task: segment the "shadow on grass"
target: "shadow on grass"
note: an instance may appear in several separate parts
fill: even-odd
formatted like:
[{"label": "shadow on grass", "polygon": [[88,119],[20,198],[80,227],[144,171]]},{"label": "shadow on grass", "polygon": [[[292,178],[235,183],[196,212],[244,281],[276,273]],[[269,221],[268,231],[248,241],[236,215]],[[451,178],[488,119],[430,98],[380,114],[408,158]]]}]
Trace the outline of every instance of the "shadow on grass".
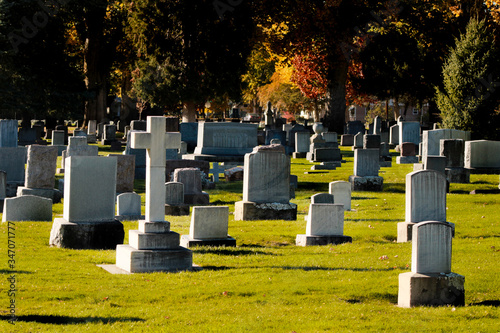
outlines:
[{"label": "shadow on grass", "polygon": [[[34,322],[46,324],[63,324],[65,325],[70,324],[93,323],[101,323],[108,324],[118,322],[144,322],[145,320],[141,318],[128,318],[108,317],[110,318],[102,317],[74,317],[68,316],[46,315],[25,315],[23,316],[17,316],[15,321],[22,322]],[[9,316],[1,315],[1,320],[9,321],[13,318]]]},{"label": "shadow on grass", "polygon": [[282,266],[261,266],[253,268],[270,268],[288,270],[292,270],[315,271],[342,271],[365,272],[376,272],[387,271],[402,270],[406,268],[400,267],[395,268],[391,267],[383,268],[356,268],[334,267],[336,268],[328,267],[316,267],[304,266],[300,267]]},{"label": "shadow on grass", "polygon": [[476,306],[488,306],[499,307],[500,305],[500,300],[488,300],[484,301],[476,303],[472,303],[469,305]]},{"label": "shadow on grass", "polygon": [[29,271],[9,270],[2,269],[1,271],[0,269],[0,274],[33,274],[33,273]]},{"label": "shadow on grass", "polygon": [[405,184],[401,183],[384,183],[383,186],[383,192],[398,193],[405,193]]},{"label": "shadow on grass", "polygon": [[371,197],[357,197],[353,196],[352,199],[353,200],[366,200],[375,199],[377,198]]},{"label": "shadow on grass", "polygon": [[365,222],[369,221],[371,222],[375,221],[380,222],[393,222],[397,221],[401,222],[403,220],[401,219],[350,219],[346,218],[345,221],[358,222]]},{"label": "shadow on grass", "polygon": [[277,254],[259,251],[243,250],[231,250],[223,248],[205,248],[201,247],[199,248],[191,248],[195,253],[206,254],[213,254],[231,256],[236,256],[257,255],[275,255]]},{"label": "shadow on grass", "polygon": [[210,205],[234,205],[235,201],[228,201],[216,200],[212,202],[211,201]]},{"label": "shadow on grass", "polygon": [[299,182],[298,185],[299,190],[313,190],[319,192],[328,192],[329,190],[329,184],[327,183],[306,182]]}]

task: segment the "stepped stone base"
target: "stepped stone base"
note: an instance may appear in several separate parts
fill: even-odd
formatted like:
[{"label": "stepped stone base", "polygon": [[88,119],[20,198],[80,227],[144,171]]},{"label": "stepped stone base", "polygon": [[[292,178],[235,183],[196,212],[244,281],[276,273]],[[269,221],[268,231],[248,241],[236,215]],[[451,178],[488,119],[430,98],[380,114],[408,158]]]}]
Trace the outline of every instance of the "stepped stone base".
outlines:
[{"label": "stepped stone base", "polygon": [[373,191],[378,192],[382,191],[383,185],[383,178],[379,176],[367,176],[363,177],[350,175],[349,178],[349,182],[351,183],[351,187],[352,191]]},{"label": "stepped stone base", "polygon": [[398,306],[406,308],[417,306],[441,306],[446,305],[461,306],[465,306],[465,294],[464,287],[465,277],[456,273],[440,274],[424,274],[410,272],[399,275]]},{"label": "stepped stone base", "polygon": [[176,249],[160,250],[138,250],[129,245],[122,245],[124,244],[116,246],[116,265],[117,267],[130,273],[153,272],[172,272],[190,270],[193,268],[192,259],[192,251],[182,247],[177,247]]},{"label": "stepped stone base", "polygon": [[173,205],[165,204],[165,215],[178,216],[185,216],[190,214],[190,210],[189,208],[190,206],[185,204]]},{"label": "stepped stone base", "polygon": [[239,201],[235,203],[235,220],[297,220],[297,205],[292,203],[283,204],[281,203],[258,203],[246,201]]},{"label": "stepped stone base", "polygon": [[65,248],[78,249],[114,249],[118,244],[122,244],[124,239],[124,231],[123,224],[117,220],[90,222],[80,222],[76,223],[67,221],[63,218],[56,218],[53,223],[50,238],[49,245]]},{"label": "stepped stone base", "polygon": [[310,236],[303,234],[299,234],[296,238],[296,246],[305,246],[326,245],[331,244],[336,245],[344,243],[352,243],[352,237],[348,236],[339,235],[323,236],[316,236],[312,235]]},{"label": "stepped stone base", "polygon": [[17,197],[21,196],[30,195],[42,197],[46,198],[51,199],[53,203],[57,203],[61,202],[62,196],[62,192],[57,189],[32,188],[22,187],[18,187],[17,190]]},{"label": "stepped stone base", "polygon": [[227,238],[217,239],[194,239],[189,237],[189,235],[181,235],[180,245],[183,247],[190,248],[190,247],[201,246],[234,247],[236,246],[236,240],[229,236]]},{"label": "stepped stone base", "polygon": [[[412,222],[400,222],[398,223],[397,224],[397,242],[400,243],[404,242],[408,242],[412,240],[412,235],[413,225],[417,224],[416,223]],[[454,237],[455,233],[455,223],[451,223],[447,222],[452,226],[452,237]]]}]

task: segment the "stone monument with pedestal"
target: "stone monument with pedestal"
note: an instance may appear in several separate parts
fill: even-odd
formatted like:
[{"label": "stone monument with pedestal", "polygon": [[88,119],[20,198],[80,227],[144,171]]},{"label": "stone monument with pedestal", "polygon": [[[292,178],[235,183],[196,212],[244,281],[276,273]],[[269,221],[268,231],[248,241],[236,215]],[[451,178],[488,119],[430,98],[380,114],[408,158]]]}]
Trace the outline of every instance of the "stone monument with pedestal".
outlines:
[{"label": "stone monument with pedestal", "polygon": [[252,153],[245,155],[244,170],[243,193],[243,201],[239,201],[235,203],[235,220],[272,220],[276,219],[285,220],[296,220],[297,216],[297,205],[289,202],[290,196],[290,159],[285,153],[284,147],[280,145],[272,145],[255,147]]},{"label": "stone monument with pedestal", "polygon": [[[192,251],[180,246],[180,234],[170,231],[170,222],[165,221],[165,150],[170,148],[170,142],[177,145],[179,133],[166,133],[166,121],[164,117],[147,117],[147,132],[132,132],[131,137],[131,147],[135,149],[146,149],[147,154],[146,163],[146,199],[145,220],[139,220],[139,230],[129,230],[129,245],[116,245],[116,267],[127,273],[165,271],[179,271],[192,269]],[[112,268],[102,267],[111,272]]]},{"label": "stone monument with pedestal", "polygon": [[382,191],[383,183],[383,178],[377,175],[380,168],[379,157],[379,148],[373,149],[358,149],[354,151],[354,175],[349,176],[349,181],[351,184],[352,191]]},{"label": "stone monument with pedestal", "polygon": [[465,306],[464,276],[451,272],[452,236],[452,227],[450,224],[437,221],[427,221],[413,225],[412,257],[411,272],[399,274],[398,306],[407,308],[417,306],[439,306],[444,305]]}]

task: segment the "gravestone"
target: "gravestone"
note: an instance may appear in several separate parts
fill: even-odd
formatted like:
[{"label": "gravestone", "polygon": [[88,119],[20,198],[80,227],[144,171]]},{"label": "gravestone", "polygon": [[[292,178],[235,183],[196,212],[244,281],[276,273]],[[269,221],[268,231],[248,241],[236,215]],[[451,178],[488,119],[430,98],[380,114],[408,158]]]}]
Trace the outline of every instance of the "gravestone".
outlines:
[{"label": "gravestone", "polygon": [[68,145],[68,137],[69,139],[68,132],[68,127],[65,125],[57,125],[56,127],[55,125],[55,130],[58,131],[63,131],[64,133],[64,145]]},{"label": "gravestone", "polygon": [[147,127],[147,122],[142,120],[132,120],[130,124],[131,130],[136,131],[146,131]]},{"label": "gravestone", "polygon": [[236,240],[228,235],[229,206],[222,206],[202,207],[194,206],[192,215],[189,235],[181,235],[181,246],[187,247],[200,246],[236,246]]},{"label": "gravestone", "polygon": [[[294,124],[296,125],[293,125],[288,135],[288,145],[293,152],[300,152],[296,150],[298,149],[297,148],[296,137],[297,139],[296,133],[307,133],[307,139],[306,141],[305,136],[304,136],[300,138],[304,141],[300,144],[301,149],[300,153],[301,152],[307,153],[309,146],[309,132],[304,126],[299,124]],[[304,142],[307,141],[306,145],[307,145],[307,147],[303,146]],[[296,158],[304,158],[302,157],[293,157]]]},{"label": "gravestone", "polygon": [[104,125],[103,137],[101,142],[103,146],[104,145],[110,145],[113,143],[112,142],[116,141],[116,125]]},{"label": "gravestone", "polygon": [[296,238],[296,246],[302,246],[323,245],[332,244],[336,245],[348,242],[352,243],[352,238],[348,236],[343,236],[344,220],[344,208],[342,204],[317,204],[311,203],[309,207],[309,212],[307,219],[306,234],[299,234]]},{"label": "gravestone", "polygon": [[66,146],[64,145],[65,135],[64,131],[59,131],[53,130],[52,133],[52,140],[51,145],[58,148],[58,156],[61,156],[63,151],[66,150]]},{"label": "gravestone", "polygon": [[333,204],[334,202],[334,197],[332,194],[326,193],[317,193],[319,194],[312,195],[311,198],[311,204]]},{"label": "gravestone", "polygon": [[401,155],[396,158],[396,163],[399,164],[411,164],[418,163],[418,158],[416,155],[416,146],[414,143],[408,142],[404,142],[400,144],[400,154]]},{"label": "gravestone", "polygon": [[364,134],[365,130],[365,128],[364,124],[360,121],[351,121],[347,123],[347,129],[346,134],[355,135],[359,133],[360,133]]},{"label": "gravestone", "polygon": [[440,172],[444,174],[445,173],[445,169],[446,159],[444,156],[439,156],[427,155],[423,161],[424,169],[425,170],[434,170]]},{"label": "gravestone", "polygon": [[7,198],[4,200],[2,222],[11,221],[52,221],[52,200],[44,197],[29,195],[25,195],[14,198]]},{"label": "gravestone", "polygon": [[116,218],[121,221],[125,220],[130,221],[143,219],[145,217],[141,215],[141,196],[134,192],[125,192],[127,193],[122,193],[117,196],[117,214]]},{"label": "gravestone", "polygon": [[265,145],[270,145],[272,140],[275,139],[281,140],[280,141],[281,143],[285,143],[286,145],[286,132],[281,130],[266,129],[265,132]]},{"label": "gravestone", "polygon": [[116,158],[93,156],[71,156],[66,159],[66,172],[64,176],[64,197],[63,218],[54,219],[50,236],[50,245],[66,248],[79,249],[113,249],[118,244],[123,243],[124,233],[123,225],[115,217],[116,169]]},{"label": "gravestone", "polygon": [[166,117],[166,132],[179,132],[179,118],[177,117]]},{"label": "gravestone", "polygon": [[381,191],[383,186],[383,178],[377,175],[380,168],[379,155],[379,148],[374,149],[358,149],[354,151],[354,175],[348,177],[351,184],[352,191]]},{"label": "gravestone", "polygon": [[[147,149],[146,172],[146,200],[145,219],[139,221],[139,230],[129,230],[129,245],[122,244],[116,247],[116,266],[119,270],[131,273],[142,272],[192,270],[192,251],[179,246],[179,234],[171,231],[169,222],[165,221],[165,149],[172,148],[170,134],[176,134],[165,132],[166,121],[164,117],[147,117],[147,132],[134,132],[131,136],[131,149]],[[107,271],[114,271],[111,267]]]},{"label": "gravestone", "polygon": [[390,129],[389,134],[390,132],[389,140],[389,144],[393,146],[394,147],[400,144],[399,135],[399,125],[397,124],[390,127]]},{"label": "gravestone", "polygon": [[[312,170],[327,169],[335,170],[336,168],[341,166],[342,156],[336,138],[336,132],[332,135],[325,135],[324,128],[321,123],[315,123],[314,127],[315,134],[310,139],[310,146],[309,151],[306,156],[310,162],[323,162],[322,165],[315,165],[311,168]],[[329,140],[328,142],[325,138]]]},{"label": "gravestone", "polygon": [[351,210],[351,184],[346,181],[335,181],[329,183],[329,193],[334,196],[334,203],[339,204],[344,204],[344,210],[349,211]]},{"label": "gravestone", "polygon": [[4,147],[0,149],[0,170],[6,171],[6,196],[11,197],[16,196],[18,186],[23,186],[25,179],[25,166],[27,155],[27,147]]},{"label": "gravestone", "polygon": [[444,139],[440,141],[440,156],[445,156],[445,173],[447,178],[450,183],[470,183],[470,170],[464,168],[464,158],[465,144],[464,140],[460,139]]},{"label": "gravestone", "polygon": [[399,126],[399,138],[400,142],[411,142],[418,146],[421,141],[420,136],[420,123],[418,122],[407,122],[403,121],[398,124]]},{"label": "gravestone", "polygon": [[37,142],[37,133],[35,128],[27,127],[22,127],[19,129],[18,136],[18,145],[21,146],[26,146],[30,145],[38,143]]},{"label": "gravestone", "polygon": [[14,119],[15,120],[7,119],[0,119],[0,148],[9,147],[18,147],[18,121]]},{"label": "gravestone", "polygon": [[189,205],[184,203],[184,184],[180,182],[166,182],[165,185],[165,215],[182,216],[189,215]]},{"label": "gravestone", "polygon": [[342,135],[341,136],[341,141],[340,145],[343,146],[353,146],[354,144],[354,135],[350,134],[344,134]]},{"label": "gravestone", "polygon": [[390,153],[389,146],[389,144],[385,142],[381,142],[379,150],[380,152],[380,167],[391,167],[392,165],[392,157]]},{"label": "gravestone", "polygon": [[284,147],[280,145],[255,147],[252,153],[245,155],[243,189],[243,201],[239,201],[235,203],[235,220],[270,220],[274,219],[289,220],[296,220],[297,206],[289,202],[290,196],[290,159],[285,153]]},{"label": "gravestone", "polygon": [[183,122],[178,125],[180,126],[181,140],[182,141],[187,143],[187,149],[190,153],[194,150],[197,145],[198,139],[198,123],[189,123]]},{"label": "gravestone", "polygon": [[406,175],[405,213],[405,222],[401,222],[397,224],[398,235],[397,242],[406,242],[412,240],[412,228],[414,224],[426,221],[437,221],[446,222],[446,179],[444,174],[433,170],[423,170],[412,172]]},{"label": "gravestone", "polygon": [[413,226],[412,257],[411,272],[399,274],[398,306],[407,308],[417,306],[440,306],[444,305],[461,306],[465,306],[465,298],[464,287],[465,277],[461,275],[451,272],[452,238],[453,229],[450,224],[437,221],[425,221],[417,224]]},{"label": "gravestone", "polygon": [[53,203],[61,202],[62,194],[58,189],[55,189],[55,176],[57,165],[57,155],[58,151],[57,147],[51,146],[44,146],[32,145],[28,147],[27,162],[25,173],[25,186],[21,186],[17,188],[17,197],[28,195],[38,196],[51,199]]},{"label": "gravestone", "polygon": [[87,135],[94,135],[95,137],[97,130],[97,121],[95,120],[89,120],[88,123],[87,131]]},{"label": "gravestone", "polygon": [[470,173],[500,173],[500,141],[480,140],[470,141],[465,142],[465,154],[464,167],[472,172]]},{"label": "gravestone", "polygon": [[179,182],[184,184],[184,203],[191,205],[209,205],[209,195],[205,192],[202,191],[201,175],[201,171],[196,168],[181,168],[176,170],[175,168],[173,182]]},{"label": "gravestone", "polygon": [[363,147],[363,142],[364,134],[363,134],[360,132],[354,136],[354,144],[352,148],[352,150],[358,149],[362,149]]},{"label": "gravestone", "polygon": [[367,134],[363,136],[363,149],[378,149],[380,148],[381,140],[380,135],[368,134]]},{"label": "gravestone", "polygon": [[210,172],[210,162],[206,161],[192,160],[188,160],[181,159],[177,160],[166,160],[166,181],[173,181],[173,174],[175,169],[186,168],[196,168],[203,172],[207,176]]},{"label": "gravestone", "polygon": [[373,132],[372,134],[376,135],[380,135],[382,131],[382,119],[378,116],[377,115],[374,119],[373,126]]},{"label": "gravestone", "polygon": [[440,139],[462,139],[465,141],[470,141],[470,132],[450,129],[439,129],[437,130],[433,130],[423,131],[422,136],[422,150],[419,152],[422,156],[422,161],[426,155],[439,155],[440,145]]},{"label": "gravestone", "polygon": [[68,140],[68,145],[66,150],[62,152],[61,168],[57,169],[57,173],[65,173],[65,163],[67,157],[78,156],[98,156],[98,146],[92,146],[88,145],[85,137],[70,137]]},{"label": "gravestone", "polygon": [[116,190],[117,194],[129,192],[133,192],[134,190],[135,161],[135,156],[133,155],[112,154],[108,154],[107,157],[115,157],[117,160]]}]

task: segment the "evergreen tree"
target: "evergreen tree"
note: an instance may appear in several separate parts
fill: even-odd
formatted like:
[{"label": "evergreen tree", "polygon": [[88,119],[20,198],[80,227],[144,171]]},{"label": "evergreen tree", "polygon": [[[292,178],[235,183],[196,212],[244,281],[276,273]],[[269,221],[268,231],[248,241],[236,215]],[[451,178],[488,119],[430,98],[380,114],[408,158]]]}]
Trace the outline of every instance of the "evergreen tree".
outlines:
[{"label": "evergreen tree", "polygon": [[472,137],[476,139],[480,138],[491,139],[495,138],[498,121],[495,109],[498,105],[498,99],[500,91],[499,82],[500,70],[498,60],[498,52],[495,44],[493,32],[488,29],[484,20],[471,19],[466,29],[466,33],[461,35],[456,41],[456,46],[451,51],[442,69],[443,79],[443,88],[436,88],[436,101],[441,113],[443,128],[471,131]]}]

